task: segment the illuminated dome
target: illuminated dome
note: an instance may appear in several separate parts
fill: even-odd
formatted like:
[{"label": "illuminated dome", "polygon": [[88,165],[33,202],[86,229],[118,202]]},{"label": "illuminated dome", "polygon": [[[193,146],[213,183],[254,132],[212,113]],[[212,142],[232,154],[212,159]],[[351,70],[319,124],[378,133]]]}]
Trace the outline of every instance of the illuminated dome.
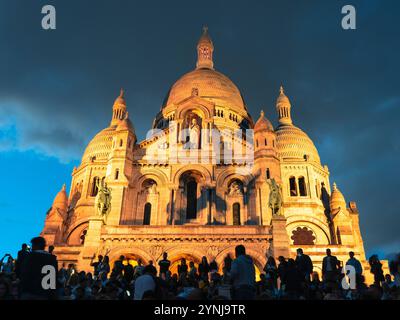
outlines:
[{"label": "illuminated dome", "polygon": [[261,111],[260,116],[260,117],[257,121],[254,127],[254,130],[255,132],[267,130],[265,131],[274,131],[273,127],[271,123],[265,116],[264,111]]},{"label": "illuminated dome", "polygon": [[55,208],[57,208],[63,211],[64,213],[67,209],[68,202],[68,198],[66,192],[66,188],[65,183],[60,191],[59,191],[54,199],[52,207]]},{"label": "illuminated dome", "polygon": [[197,56],[196,69],[183,75],[170,89],[164,101],[163,107],[173,104],[177,104],[187,98],[192,96],[194,89],[199,97],[210,101],[220,106],[228,107],[242,115],[247,115],[247,110],[241,94],[237,87],[228,77],[214,69],[213,54],[214,46],[208,32],[207,27],[204,27],[203,32],[198,42],[197,49]]},{"label": "illuminated dome", "polygon": [[220,105],[230,107],[238,112],[243,111],[247,112],[243,99],[239,90],[235,84],[227,77],[221,73],[212,69],[205,69],[196,69],[182,76],[171,88],[167,96],[165,105],[168,105],[172,103],[176,104],[191,96],[193,88],[196,88],[200,97]]},{"label": "illuminated dome", "polygon": [[90,162],[93,160],[98,160],[105,161],[107,160],[112,148],[113,135],[115,131],[116,127],[109,127],[104,129],[97,134],[90,142],[87,147],[82,158],[82,162]]},{"label": "illuminated dome", "polygon": [[307,134],[299,128],[293,125],[280,125],[275,131],[277,138],[277,144],[278,150],[284,161],[286,158],[290,158],[305,159],[305,156],[307,156],[309,161],[314,161],[320,164],[320,158],[317,150],[314,144]]},{"label": "illuminated dome", "polygon": [[330,199],[330,204],[331,210],[336,210],[340,208],[342,209],[346,209],[346,202],[344,197],[340,190],[337,187],[336,183],[333,184],[333,190]]},{"label": "illuminated dome", "polygon": [[313,161],[320,164],[320,158],[317,150],[313,142],[306,133],[294,125],[293,124],[291,116],[291,104],[289,98],[285,95],[283,87],[281,86],[279,95],[276,102],[276,108],[278,115],[280,125],[276,128],[275,132],[277,136],[277,144],[278,150],[282,159],[299,159]]}]

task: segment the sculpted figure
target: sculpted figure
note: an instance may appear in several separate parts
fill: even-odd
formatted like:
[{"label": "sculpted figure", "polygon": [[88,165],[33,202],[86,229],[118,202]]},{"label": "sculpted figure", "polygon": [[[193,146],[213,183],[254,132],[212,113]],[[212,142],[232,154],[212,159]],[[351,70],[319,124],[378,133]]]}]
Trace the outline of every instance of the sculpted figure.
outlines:
[{"label": "sculpted figure", "polygon": [[237,181],[233,181],[229,187],[229,192],[228,190],[229,195],[242,195],[243,193],[241,184]]},{"label": "sculpted figure", "polygon": [[190,126],[189,133],[189,137],[190,149],[199,149],[200,143],[200,127],[197,123],[197,119],[195,118],[193,118]]},{"label": "sculpted figure", "polygon": [[281,209],[282,205],[282,198],[280,186],[277,184],[274,178],[270,179],[267,179],[267,182],[270,188],[269,199],[269,209],[270,207],[274,216],[278,215],[282,215]]},{"label": "sculpted figure", "polygon": [[98,192],[95,199],[95,207],[99,215],[103,217],[107,215],[110,212],[111,208],[111,189],[107,187],[107,184],[103,181],[97,181],[96,186],[97,184]]}]

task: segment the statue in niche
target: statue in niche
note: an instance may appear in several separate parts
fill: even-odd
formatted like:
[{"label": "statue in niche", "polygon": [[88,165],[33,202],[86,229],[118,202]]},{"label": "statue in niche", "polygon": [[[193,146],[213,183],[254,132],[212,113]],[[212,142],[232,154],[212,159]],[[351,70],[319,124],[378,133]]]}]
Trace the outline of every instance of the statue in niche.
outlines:
[{"label": "statue in niche", "polygon": [[233,181],[230,185],[229,187],[228,194],[232,196],[235,195],[243,195],[243,189],[242,184],[238,181]]},{"label": "statue in niche", "polygon": [[281,211],[282,203],[281,187],[278,185],[274,178],[270,179],[267,179],[267,182],[270,188],[269,199],[269,208],[271,208],[273,217],[274,216],[281,216],[283,215]]},{"label": "statue in niche", "polygon": [[95,206],[99,215],[103,217],[104,217],[110,212],[111,208],[111,190],[103,180],[100,181],[96,181],[97,189],[98,187],[98,192],[95,199]]},{"label": "statue in niche", "polygon": [[157,186],[155,182],[148,182],[145,186],[145,192],[149,194],[156,194],[157,192],[156,188]]},{"label": "statue in niche", "polygon": [[200,134],[201,130],[199,124],[198,126],[197,120],[196,118],[192,118],[190,127],[189,128],[189,145],[190,149],[199,149],[200,145]]}]

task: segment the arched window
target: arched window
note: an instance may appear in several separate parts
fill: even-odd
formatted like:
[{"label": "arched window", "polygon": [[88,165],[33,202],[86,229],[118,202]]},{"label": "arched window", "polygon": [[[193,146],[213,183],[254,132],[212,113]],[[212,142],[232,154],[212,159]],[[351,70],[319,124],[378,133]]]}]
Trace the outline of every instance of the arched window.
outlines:
[{"label": "arched window", "polygon": [[264,142],[265,146],[267,146],[267,139],[265,137]]},{"label": "arched window", "polygon": [[121,138],[120,141],[119,146],[122,147],[123,145],[123,140]]},{"label": "arched window", "polygon": [[258,149],[259,145],[258,140],[256,140],[256,146]]},{"label": "arched window", "polygon": [[144,207],[143,226],[144,225],[150,225],[151,217],[151,203],[146,203]]},{"label": "arched window", "polygon": [[92,183],[90,195],[93,197],[97,195],[98,191],[98,189],[97,185],[100,180],[99,177],[94,177]]},{"label": "arched window", "polygon": [[192,180],[187,183],[187,202],[186,219],[196,219],[197,213],[197,182],[193,180]]},{"label": "arched window", "polygon": [[270,170],[268,167],[266,170],[266,178],[269,179],[270,179]]},{"label": "arched window", "polygon": [[115,180],[118,180],[119,176],[119,169],[116,169],[115,172]]},{"label": "arched window", "polygon": [[234,203],[232,207],[233,219],[233,225],[241,225],[240,216],[240,204],[236,202],[237,203]]},{"label": "arched window", "polygon": [[298,195],[297,191],[297,187],[296,178],[294,177],[290,177],[289,180],[290,192],[290,196],[296,196]]},{"label": "arched window", "polygon": [[307,190],[306,186],[305,179],[304,177],[299,177],[298,181],[299,185],[299,192],[300,196],[307,196]]}]

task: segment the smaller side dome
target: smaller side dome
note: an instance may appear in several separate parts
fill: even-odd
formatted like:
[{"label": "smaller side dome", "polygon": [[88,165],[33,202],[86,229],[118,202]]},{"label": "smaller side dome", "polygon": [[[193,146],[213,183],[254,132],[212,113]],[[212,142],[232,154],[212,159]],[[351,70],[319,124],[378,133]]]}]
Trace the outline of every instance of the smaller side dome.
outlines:
[{"label": "smaller side dome", "polygon": [[336,183],[333,184],[333,190],[330,199],[330,206],[332,211],[335,211],[339,209],[345,210],[346,208],[346,202],[344,197],[340,190],[337,187]]},{"label": "smaller side dome", "polygon": [[271,123],[265,116],[265,115],[264,111],[260,111],[260,116],[256,123],[254,127],[254,130],[255,132],[260,131],[274,131],[273,127]]},{"label": "smaller side dome", "polygon": [[61,187],[63,188],[59,191],[54,199],[52,207],[53,209],[57,208],[58,209],[62,212],[66,212],[68,208],[68,198],[66,192],[66,186],[65,184]]}]

